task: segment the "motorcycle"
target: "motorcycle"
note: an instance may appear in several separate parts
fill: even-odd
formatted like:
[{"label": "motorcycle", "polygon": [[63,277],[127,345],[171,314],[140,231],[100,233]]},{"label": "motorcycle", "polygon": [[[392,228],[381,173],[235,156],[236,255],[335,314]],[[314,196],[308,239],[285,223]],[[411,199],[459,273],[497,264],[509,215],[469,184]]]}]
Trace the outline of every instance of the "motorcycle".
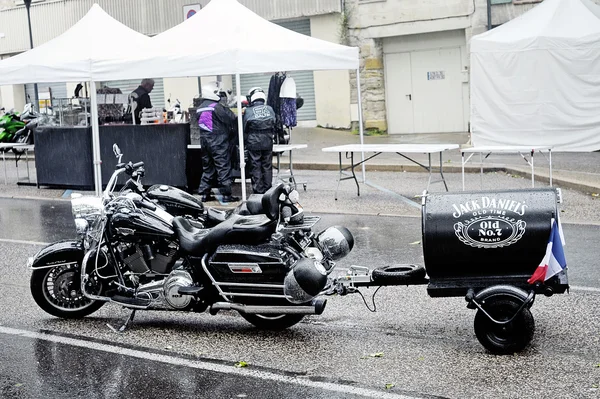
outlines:
[{"label": "motorcycle", "polygon": [[30,285],[32,295],[38,306],[51,315],[63,318],[81,318],[98,310],[106,303],[111,302],[133,310],[121,328],[110,327],[115,331],[124,331],[133,319],[137,310],[160,310],[202,312],[208,310],[213,316],[222,310],[235,310],[246,320],[261,329],[284,329],[299,323],[307,314],[318,315],[324,311],[326,300],[322,298],[332,281],[329,277],[337,262],[351,252],[354,241],[351,233],[344,227],[334,226],[317,233],[313,229],[320,217],[304,215],[297,191],[282,184],[276,185],[248,207],[261,207],[261,214],[249,215],[232,214],[213,228],[199,228],[183,216],[173,216],[135,192],[114,193],[118,177],[125,173],[132,173],[144,165],[140,162],[136,164],[118,165],[101,197],[84,197],[74,193],[71,202],[78,239],[54,243],[40,250],[28,263],[33,270]]},{"label": "motorcycle", "polygon": [[[25,125],[14,134],[13,141],[14,143],[31,145],[34,144],[34,130],[41,124],[46,124],[48,119],[47,115],[41,114],[34,111],[32,104],[28,103],[25,107],[20,119]],[[12,151],[17,155],[21,155],[25,152],[15,147]]]},{"label": "motorcycle", "polygon": [[6,113],[0,117],[0,142],[5,143],[9,143],[13,142],[14,138],[16,132],[23,128],[25,124],[20,118],[18,113],[14,112],[14,110],[11,110]]}]

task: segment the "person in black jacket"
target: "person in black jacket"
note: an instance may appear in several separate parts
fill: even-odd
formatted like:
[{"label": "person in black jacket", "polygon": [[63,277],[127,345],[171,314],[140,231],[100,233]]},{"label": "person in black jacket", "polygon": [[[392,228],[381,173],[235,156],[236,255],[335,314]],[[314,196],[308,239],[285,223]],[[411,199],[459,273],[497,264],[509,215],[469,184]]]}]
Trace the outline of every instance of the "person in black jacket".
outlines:
[{"label": "person in black jacket", "polygon": [[250,90],[248,97],[248,101],[250,105],[246,108],[243,119],[245,146],[248,150],[248,154],[253,193],[258,194],[264,194],[272,185],[272,162],[273,140],[275,129],[275,113],[271,106],[265,105],[266,97],[264,91],[258,87]]},{"label": "person in black jacket", "polygon": [[232,172],[231,143],[237,136],[237,127],[235,114],[221,103],[218,89],[210,86],[206,86],[202,88],[203,101],[197,111],[199,124],[202,155],[203,173],[199,189],[199,193],[203,202],[214,199],[211,192],[216,182],[223,197],[222,202],[234,202],[240,200],[232,195]]},{"label": "person in black jacket", "polygon": [[143,79],[139,87],[133,91],[130,95],[131,101],[133,102],[132,109],[133,115],[135,119],[135,124],[138,125],[141,123],[141,114],[143,109],[148,108],[152,108],[151,100],[149,95],[152,91],[155,83],[153,79]]}]

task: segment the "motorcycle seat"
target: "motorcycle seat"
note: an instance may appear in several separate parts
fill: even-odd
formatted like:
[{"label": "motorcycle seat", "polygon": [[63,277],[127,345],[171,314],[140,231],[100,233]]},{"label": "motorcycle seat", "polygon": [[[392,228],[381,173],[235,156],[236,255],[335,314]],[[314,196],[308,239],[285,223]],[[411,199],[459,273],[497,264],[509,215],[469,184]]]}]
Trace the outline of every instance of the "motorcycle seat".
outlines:
[{"label": "motorcycle seat", "polygon": [[269,219],[266,215],[251,215],[247,216],[233,215],[228,219],[214,227],[209,229],[200,229],[195,227],[186,219],[182,217],[175,217],[172,222],[173,228],[179,239],[180,249],[186,253],[195,256],[200,257],[207,253],[213,252],[219,245],[228,244],[237,244],[254,245],[265,241],[275,232],[277,221]]},{"label": "motorcycle seat", "polygon": [[222,210],[217,209],[213,208],[206,208],[207,214],[207,220],[209,224],[213,225],[224,222],[226,220],[234,213],[234,209]]}]

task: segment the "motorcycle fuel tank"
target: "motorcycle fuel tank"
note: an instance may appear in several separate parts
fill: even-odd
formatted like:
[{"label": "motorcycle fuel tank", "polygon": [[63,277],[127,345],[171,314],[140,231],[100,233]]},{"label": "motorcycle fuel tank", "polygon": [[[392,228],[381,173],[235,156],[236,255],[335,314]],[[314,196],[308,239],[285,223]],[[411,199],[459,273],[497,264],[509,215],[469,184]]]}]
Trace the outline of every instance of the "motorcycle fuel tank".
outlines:
[{"label": "motorcycle fuel tank", "polygon": [[116,236],[125,241],[137,241],[143,239],[154,239],[158,237],[172,237],[175,233],[168,224],[157,217],[152,215],[150,211],[133,211],[126,208],[118,211],[112,216],[110,222],[111,234]]},{"label": "motorcycle fuel tank", "polygon": [[[557,219],[559,196],[557,189],[536,189],[427,194],[423,199],[422,214],[422,230],[424,263],[430,280],[428,291],[431,296],[463,295],[469,288],[481,288],[497,284],[509,284],[524,287],[544,257],[551,231],[553,217]],[[558,283],[557,291],[564,287]]]},{"label": "motorcycle fuel tank", "polygon": [[165,185],[154,185],[148,189],[146,194],[150,199],[155,200],[165,207],[166,212],[174,216],[190,216],[196,218],[202,215],[204,211],[203,203],[198,199],[191,195],[177,188]]}]

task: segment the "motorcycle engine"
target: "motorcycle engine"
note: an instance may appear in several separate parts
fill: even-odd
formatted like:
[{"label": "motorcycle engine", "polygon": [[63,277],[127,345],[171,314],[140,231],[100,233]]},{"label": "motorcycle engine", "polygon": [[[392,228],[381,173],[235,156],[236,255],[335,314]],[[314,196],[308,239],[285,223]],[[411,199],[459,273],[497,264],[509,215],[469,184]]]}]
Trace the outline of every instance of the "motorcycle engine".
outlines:
[{"label": "motorcycle engine", "polygon": [[182,295],[178,293],[179,287],[188,287],[193,285],[194,281],[188,272],[181,270],[174,270],[166,280],[163,287],[164,292],[163,292],[166,303],[174,308],[179,310],[184,309],[190,305],[192,298],[190,295]]},{"label": "motorcycle engine", "polygon": [[143,274],[151,271],[155,273],[166,274],[170,271],[176,261],[177,245],[174,243],[166,241],[162,241],[155,243],[121,244],[119,248],[124,261],[135,274]]}]

